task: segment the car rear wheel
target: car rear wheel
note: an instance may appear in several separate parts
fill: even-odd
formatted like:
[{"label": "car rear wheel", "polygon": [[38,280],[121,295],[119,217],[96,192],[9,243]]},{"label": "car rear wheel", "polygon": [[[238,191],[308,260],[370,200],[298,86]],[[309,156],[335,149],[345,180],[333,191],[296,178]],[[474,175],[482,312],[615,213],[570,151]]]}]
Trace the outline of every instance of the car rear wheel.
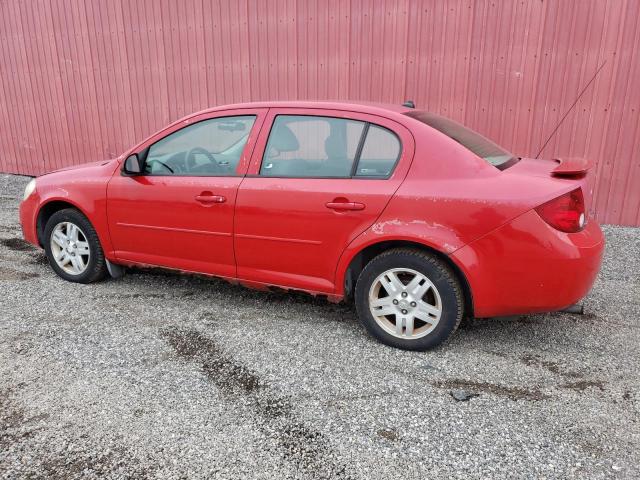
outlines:
[{"label": "car rear wheel", "polygon": [[355,301],[359,319],[370,333],[383,343],[401,349],[422,351],[432,348],[446,341],[459,325],[464,313],[464,299],[462,290],[455,274],[448,265],[434,255],[416,249],[402,248],[389,250],[376,257],[368,263],[361,273],[356,284]]},{"label": "car rear wheel", "polygon": [[71,208],[55,212],[50,218],[45,226],[44,239],[44,247],[49,262],[53,270],[62,278],[69,281],[81,283],[90,283],[102,279],[107,273],[105,258],[96,231],[86,217],[79,211]]}]

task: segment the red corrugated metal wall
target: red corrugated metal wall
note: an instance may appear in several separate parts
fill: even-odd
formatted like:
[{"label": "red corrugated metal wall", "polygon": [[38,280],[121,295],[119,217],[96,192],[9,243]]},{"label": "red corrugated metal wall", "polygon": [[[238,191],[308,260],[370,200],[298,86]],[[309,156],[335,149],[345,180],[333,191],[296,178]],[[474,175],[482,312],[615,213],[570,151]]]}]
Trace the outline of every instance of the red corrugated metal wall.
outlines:
[{"label": "red corrugated metal wall", "polygon": [[640,225],[640,84],[640,0],[440,0],[436,1],[358,0],[343,1],[249,0],[0,0],[0,171],[35,174],[66,165],[115,156],[140,139],[185,114],[213,105],[265,99],[351,99],[399,103],[410,97],[421,107],[459,120],[521,155],[534,155],[602,63],[606,64],[541,154],[545,156],[585,156],[597,160],[596,210],[602,222]]}]

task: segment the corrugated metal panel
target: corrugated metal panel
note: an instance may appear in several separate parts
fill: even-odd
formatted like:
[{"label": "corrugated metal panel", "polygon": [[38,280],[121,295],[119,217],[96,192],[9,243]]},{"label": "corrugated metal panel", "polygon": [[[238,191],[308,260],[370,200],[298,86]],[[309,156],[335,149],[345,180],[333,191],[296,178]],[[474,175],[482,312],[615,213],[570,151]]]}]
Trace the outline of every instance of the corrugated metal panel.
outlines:
[{"label": "corrugated metal panel", "polygon": [[542,156],[585,156],[598,161],[594,201],[600,221],[640,226],[640,89],[636,83],[640,77],[640,2],[633,0],[522,0],[518,1],[318,0],[189,0],[178,2],[170,0],[0,0],[0,171],[37,174],[66,165],[116,156],[130,145],[185,114],[214,105],[243,101],[277,99],[351,99],[400,103],[410,97],[418,106],[457,119],[522,155],[535,155],[601,64],[607,63],[542,152]]}]

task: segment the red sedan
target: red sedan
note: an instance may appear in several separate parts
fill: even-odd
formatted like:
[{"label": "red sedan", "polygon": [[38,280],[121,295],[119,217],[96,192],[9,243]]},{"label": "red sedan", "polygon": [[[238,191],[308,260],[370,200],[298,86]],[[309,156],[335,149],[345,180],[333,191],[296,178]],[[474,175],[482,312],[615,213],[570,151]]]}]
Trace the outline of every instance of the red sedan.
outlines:
[{"label": "red sedan", "polygon": [[19,212],[25,240],[44,248],[53,270],[65,280],[86,283],[121,274],[126,266],[155,266],[216,276],[256,288],[281,287],[325,296],[333,301],[354,300],[360,321],[374,337],[389,345],[410,350],[425,350],[446,341],[465,316],[486,317],[557,310],[574,304],[588,292],[599,270],[605,240],[597,223],[587,215],[587,164],[576,159],[550,160],[519,158],[468,128],[445,118],[404,106],[317,102],[269,102],[219,107],[193,114],[166,127],[116,159],[68,168],[33,179],[27,187]]}]

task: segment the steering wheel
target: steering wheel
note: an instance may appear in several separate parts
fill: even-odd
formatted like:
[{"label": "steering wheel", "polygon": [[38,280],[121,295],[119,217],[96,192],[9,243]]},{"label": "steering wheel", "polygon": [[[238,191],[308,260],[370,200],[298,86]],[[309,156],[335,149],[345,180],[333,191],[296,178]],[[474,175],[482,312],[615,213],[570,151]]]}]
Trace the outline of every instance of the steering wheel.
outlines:
[{"label": "steering wheel", "polygon": [[188,152],[186,158],[186,164],[189,171],[194,167],[196,167],[195,155],[200,154],[205,155],[209,162],[213,165],[215,170],[221,170],[220,166],[211,152],[201,147],[192,147]]},{"label": "steering wheel", "polygon": [[174,173],[175,173],[173,169],[168,165],[165,163],[161,161],[156,159],[153,159],[149,161],[148,160],[147,165],[151,166],[152,163],[156,163],[160,165],[164,168],[166,169],[173,174]]}]

